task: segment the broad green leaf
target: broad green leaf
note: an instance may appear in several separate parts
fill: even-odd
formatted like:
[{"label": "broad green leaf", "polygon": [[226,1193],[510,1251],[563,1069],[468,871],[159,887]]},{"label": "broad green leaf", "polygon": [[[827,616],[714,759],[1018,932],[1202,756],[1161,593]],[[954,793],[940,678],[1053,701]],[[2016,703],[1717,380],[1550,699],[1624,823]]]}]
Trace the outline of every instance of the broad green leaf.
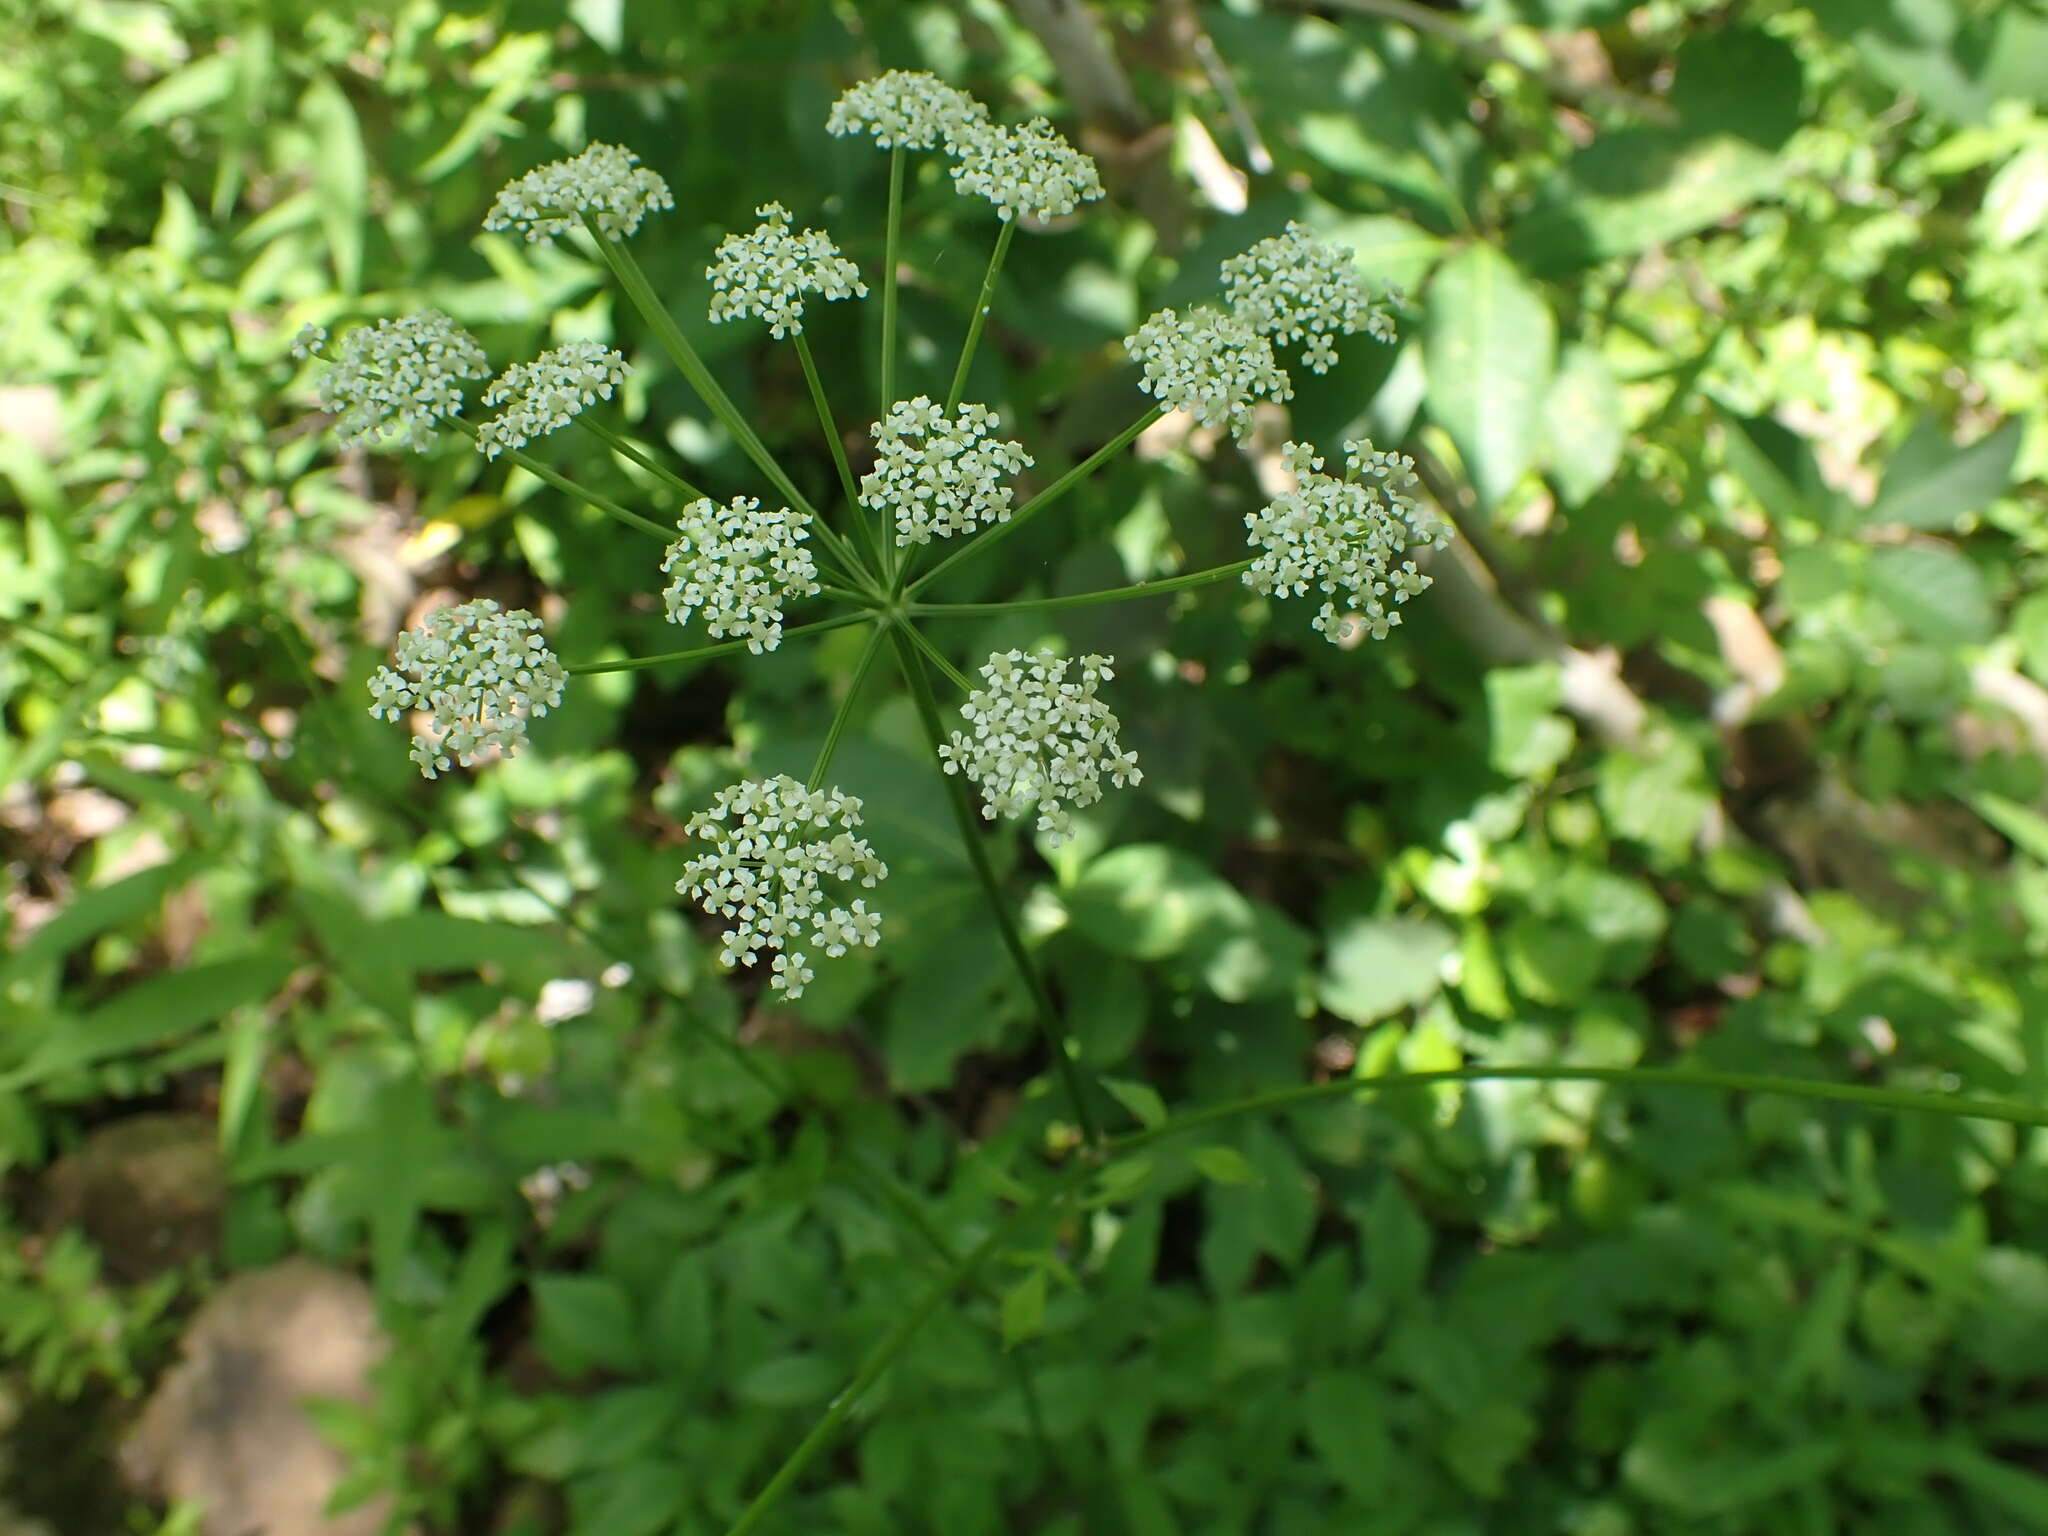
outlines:
[{"label": "broad green leaf", "polygon": [[1601,957],[1600,943],[1577,922],[1545,920],[1524,913],[1507,927],[1502,944],[1507,972],[1515,987],[1531,1001],[1552,1006],[1566,1006],[1583,1000],[1598,976]]},{"label": "broad green leaf", "polygon": [[234,56],[225,52],[209,52],[162,79],[138,96],[125,110],[119,124],[125,130],[156,127],[174,118],[189,115],[220,103],[228,97],[235,84]]},{"label": "broad green leaf", "polygon": [[1188,852],[1163,844],[1133,844],[1114,849],[1089,864],[1068,894],[1067,903],[1074,931],[1110,952],[1141,960],[1158,960],[1181,952],[1198,933],[1243,904],[1243,897]]},{"label": "broad green leaf", "polygon": [[550,1366],[572,1377],[598,1368],[629,1373],[640,1361],[640,1348],[630,1296],[618,1281],[597,1275],[551,1274],[534,1276],[532,1290],[536,1311],[535,1345]]},{"label": "broad green leaf", "polygon": [[1886,546],[1873,553],[1865,576],[1868,594],[1891,614],[1911,636],[1935,645],[1963,645],[1986,642],[1995,634],[1996,622],[1988,589],[1976,566],[1960,552],[1946,545]]},{"label": "broad green leaf", "polygon": [[189,852],[104,885],[90,888],[72,900],[32,934],[20,948],[0,960],[0,989],[43,964],[56,960],[101,934],[151,910],[169,893],[208,867],[207,857]]},{"label": "broad green leaf", "polygon": [[1731,134],[1697,138],[1670,129],[1629,127],[1605,133],[1571,159],[1540,196],[1536,209],[1512,229],[1508,247],[1517,259],[1539,274],[1549,275],[1640,252],[1711,225],[1774,187],[1786,173],[1783,159]]},{"label": "broad green leaf", "polygon": [[2030,857],[2048,866],[2048,819],[2026,806],[1994,794],[1981,793],[1969,797],[1968,802],[1984,820],[2003,834]]},{"label": "broad green leaf", "polygon": [[1916,529],[1950,530],[1964,515],[1975,513],[2010,487],[2013,466],[2021,444],[2023,424],[2016,418],[1963,449],[1951,443],[1935,417],[1925,414],[1917,423],[1888,464],[1879,494],[1867,513],[1870,523],[1900,523]]},{"label": "broad green leaf", "polygon": [[1804,78],[1799,56],[1788,42],[1757,27],[1735,25],[1694,33],[1679,47],[1670,99],[1682,118],[1685,131],[1698,136],[1723,134],[1753,143],[1765,151],[1778,152],[1801,121]]},{"label": "broad green leaf", "polygon": [[771,1407],[795,1407],[825,1402],[843,1383],[844,1369],[828,1358],[815,1352],[801,1351],[765,1360],[745,1371],[734,1387],[735,1394],[742,1402]]},{"label": "broad green leaf", "polygon": [[1620,462],[1625,434],[1619,385],[1603,357],[1590,347],[1575,345],[1565,349],[1544,408],[1544,460],[1566,505],[1579,507],[1611,479]]},{"label": "broad green leaf", "polygon": [[1780,424],[1768,418],[1744,419],[1722,410],[1723,448],[1729,466],[1780,530],[1796,522],[1820,520],[1823,510],[1817,493],[1818,469],[1807,446]]},{"label": "broad green leaf", "polygon": [[1141,1081],[1125,1079],[1103,1078],[1101,1084],[1145,1129],[1152,1129],[1166,1123],[1168,1112],[1164,1101],[1157,1091],[1148,1084]]},{"label": "broad green leaf", "polygon": [[1543,662],[1522,667],[1490,669],[1484,678],[1489,720],[1488,763],[1502,774],[1540,784],[1546,781],[1571,750],[1576,734],[1570,721],[1557,711],[1562,692],[1559,668],[1553,663]]},{"label": "broad green leaf", "polygon": [[1316,230],[1318,238],[1353,248],[1358,266],[1370,286],[1390,284],[1409,291],[1418,288],[1443,251],[1444,240],[1405,219],[1384,215],[1365,215],[1338,220]]},{"label": "broad green leaf", "polygon": [[1454,934],[1438,922],[1420,919],[1355,917],[1337,924],[1328,937],[1326,964],[1319,995],[1326,1009],[1353,1024],[1368,1024],[1429,1000],[1440,989],[1440,964],[1456,943]]},{"label": "broad green leaf", "polygon": [[602,1533],[606,1536],[659,1536],[684,1528],[677,1523],[689,1511],[696,1482],[691,1466],[671,1452],[629,1461],[623,1466],[607,1469],[602,1476],[579,1479],[572,1486],[573,1530]]},{"label": "broad green leaf", "polygon": [[368,184],[367,158],[353,105],[331,77],[322,73],[309,84],[301,105],[301,115],[314,140],[317,153],[311,170],[318,195],[319,214],[333,260],[337,286],[344,294],[353,295],[360,289]]},{"label": "broad green leaf", "polygon": [[1428,291],[1425,335],[1427,400],[1433,418],[1451,434],[1483,503],[1497,506],[1533,462],[1541,437],[1544,405],[1552,382],[1556,340],[1555,323],[1545,302],[1500,251],[1476,244],[1448,260],[1434,275]]},{"label": "broad green leaf", "polygon": [[1305,1383],[1300,1400],[1302,1432],[1330,1475],[1358,1499],[1371,1500],[1384,1493],[1388,1463],[1393,1453],[1384,1386],[1362,1370],[1319,1370]]},{"label": "broad green leaf", "polygon": [[1047,1294],[1047,1271],[1042,1267],[1034,1267],[1004,1294],[1000,1306],[1001,1341],[1006,1350],[1036,1335],[1043,1325]]},{"label": "broad green leaf", "polygon": [[1213,1144],[1197,1149],[1192,1155],[1192,1161],[1203,1176],[1215,1183],[1235,1186],[1248,1185],[1254,1181],[1255,1175],[1244,1155],[1234,1147],[1222,1144]]}]

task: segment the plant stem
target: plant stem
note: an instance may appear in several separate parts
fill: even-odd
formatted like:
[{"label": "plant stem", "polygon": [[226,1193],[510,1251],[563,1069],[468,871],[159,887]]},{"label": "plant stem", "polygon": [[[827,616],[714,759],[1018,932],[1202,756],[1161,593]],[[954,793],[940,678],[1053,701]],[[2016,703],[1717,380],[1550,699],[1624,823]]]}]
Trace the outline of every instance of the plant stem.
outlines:
[{"label": "plant stem", "polygon": [[[1102,1133],[1088,1107],[1077,1068],[1067,1048],[1064,1031],[1005,902],[987,850],[979,822],[960,774],[944,774],[965,848],[1007,950],[1031,998],[1039,1028],[1069,1096],[1084,1139],[1091,1148],[1102,1145]],[[912,627],[899,621],[894,630],[900,663],[935,756],[945,739],[935,699],[928,680],[918,662]]]},{"label": "plant stem", "polygon": [[913,594],[962,558],[986,548],[1012,532],[1089,476],[1112,456],[1119,452],[1164,414],[1165,406],[1153,406],[1115,437],[1017,509],[1008,520],[990,526],[928,571],[908,584],[905,592]]},{"label": "plant stem", "polygon": [[928,1319],[1034,1214],[1051,1202],[1065,1197],[1093,1167],[1079,1158],[1067,1167],[1052,1186],[1019,1205],[977,1244],[957,1260],[924,1298],[874,1347],[847,1387],[834,1397],[825,1412],[725,1535],[744,1536],[756,1529],[806,1467],[825,1446],[861,1398],[869,1390]]},{"label": "plant stem", "polygon": [[822,787],[832,759],[864,682],[880,651],[887,626],[878,622],[873,627],[846,690],[836,710],[807,782],[807,788],[814,792]]},{"label": "plant stem", "polygon": [[797,351],[814,405],[840,480],[849,519],[865,532],[877,573],[886,574],[885,555],[861,513],[858,491],[830,405],[805,335],[799,328],[793,333]]},{"label": "plant stem", "polygon": [[[637,670],[665,664],[711,659],[749,649],[750,641],[739,639],[681,651],[564,666],[565,673],[574,676]],[[849,612],[785,629],[781,638],[785,641],[800,635],[814,634],[869,620],[867,612]]]},{"label": "plant stem", "polygon": [[949,416],[957,411],[973,356],[992,302],[993,288],[1016,228],[1017,220],[1013,217],[1003,220],[985,274],[956,370],[947,398],[945,409]]},{"label": "plant stem", "polygon": [[665,481],[691,501],[710,499],[707,494],[642,451],[619,433],[580,413],[575,419],[578,426],[597,437],[616,452],[624,456]]},{"label": "plant stem", "polygon": [[881,407],[879,416],[885,418],[894,402],[894,374],[897,321],[897,271],[901,221],[905,154],[899,143],[891,149],[883,281],[883,333],[880,369]]},{"label": "plant stem", "polygon": [[945,604],[909,603],[905,611],[915,617],[959,617],[1028,611],[1044,611],[1096,605],[1161,595],[1228,579],[1241,574],[1255,562],[1249,559],[1197,572],[1088,593],[990,603]]},{"label": "plant stem", "polygon": [[972,693],[975,686],[972,681],[956,669],[940,651],[913,626],[905,625],[904,631],[934,665],[942,671],[965,693]]},{"label": "plant stem", "polygon": [[[502,455],[557,489],[623,523],[667,542],[673,539],[673,533],[659,524],[567,479],[521,450],[511,449]],[[480,432],[475,425],[458,417],[448,417],[453,424],[476,440]]]},{"label": "plant stem", "polygon": [[1234,1118],[1360,1094],[1445,1083],[1496,1081],[1595,1082],[1624,1086],[1695,1087],[1853,1103],[1875,1108],[2000,1121],[2033,1127],[2048,1127],[2048,1109],[2010,1102],[1770,1075],[1687,1067],[1483,1066],[1389,1074],[1367,1078],[1349,1078],[1273,1091],[1181,1114],[1158,1126],[1115,1138],[1106,1147],[1109,1159],[1120,1158],[1159,1140]]}]

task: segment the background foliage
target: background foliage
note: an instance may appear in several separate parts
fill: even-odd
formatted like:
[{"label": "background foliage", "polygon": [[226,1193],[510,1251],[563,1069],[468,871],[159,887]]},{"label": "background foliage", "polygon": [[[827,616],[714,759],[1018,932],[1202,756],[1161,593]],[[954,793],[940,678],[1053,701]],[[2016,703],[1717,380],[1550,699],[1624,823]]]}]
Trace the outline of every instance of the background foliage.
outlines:
[{"label": "background foliage", "polygon": [[[0,850],[0,1145],[14,1210],[0,1257],[0,1333],[14,1379],[17,1505],[65,1530],[156,1529],[94,1460],[219,1274],[299,1252],[368,1270],[397,1348],[373,1408],[324,1415],[357,1467],[346,1494],[389,1493],[420,1529],[639,1535],[724,1530],[927,1280],[989,1233],[1006,1194],[1065,1143],[1061,1109],[900,692],[874,688],[836,762],[891,867],[884,948],[827,966],[797,1007],[769,1007],[674,896],[682,821],[737,771],[805,773],[853,659],[833,638],[762,659],[581,679],[518,760],[424,787],[363,690],[399,627],[455,596],[535,607],[568,660],[674,649],[642,546],[457,442],[424,457],[334,455],[286,348],[297,328],[442,307],[505,363],[574,337],[618,345],[636,368],[613,419],[735,490],[747,466],[582,256],[478,232],[498,185],[595,137],[635,147],[677,192],[634,251],[727,387],[820,492],[832,479],[792,357],[702,319],[710,248],[773,197],[875,267],[887,157],[821,132],[837,91],[877,67],[930,67],[1012,117],[1044,109],[1102,158],[1113,196],[1070,230],[1020,237],[967,395],[1000,408],[1050,477],[1143,406],[1117,340],[1151,309],[1213,293],[1216,263],[1298,216],[1409,290],[1398,349],[1356,345],[1293,403],[1293,436],[1406,448],[1465,534],[1391,640],[1343,653],[1233,585],[1146,604],[961,626],[956,663],[1049,634],[1120,657],[1118,709],[1147,774],[1050,854],[1003,834],[995,851],[1090,1065],[1138,1117],[1326,1077],[1473,1064],[1669,1063],[2048,1098],[2044,343],[2048,343],[2048,12],[2034,2],[1496,0],[1467,13],[1386,3],[1099,5],[1127,98],[1054,63],[1040,5],[751,0],[337,8],[294,0],[5,0],[0,69]],[[2048,1528],[2048,1170],[2034,1132],[1763,1097],[1494,1081],[1231,1121],[1127,1165],[1114,1198],[1014,1232],[975,1286],[933,1316],[766,1528],[860,1532],[1982,1532]],[[948,588],[965,601],[1081,590],[1235,559],[1259,463],[1204,434],[1160,434]],[[74,1224],[39,1231],[51,1163],[99,1126],[174,1107],[211,1116],[226,1180],[216,1252],[166,1273],[122,1274]],[[994,226],[933,175],[911,186],[902,391],[942,389]],[[829,306],[813,327],[843,422],[874,417],[877,304]],[[660,518],[673,498],[561,433],[540,456]],[[99,1424],[62,1466],[32,1435]]]}]

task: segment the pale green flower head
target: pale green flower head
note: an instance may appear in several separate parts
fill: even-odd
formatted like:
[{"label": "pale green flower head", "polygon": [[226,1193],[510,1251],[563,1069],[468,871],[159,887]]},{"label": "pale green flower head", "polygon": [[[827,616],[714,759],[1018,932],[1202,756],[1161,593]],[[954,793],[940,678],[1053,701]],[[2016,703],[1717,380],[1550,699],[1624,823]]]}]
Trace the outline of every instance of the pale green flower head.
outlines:
[{"label": "pale green flower head", "polygon": [[525,739],[528,716],[543,716],[560,702],[567,675],[541,636],[539,619],[526,610],[502,610],[494,600],[480,599],[431,613],[420,629],[402,632],[395,652],[396,667],[382,666],[370,681],[372,718],[397,721],[408,711],[423,710],[429,716],[427,730],[414,734],[411,757],[429,781],[451,767],[451,756],[467,768],[494,750],[509,757]]},{"label": "pale green flower head", "polygon": [[1189,412],[1203,426],[1229,426],[1240,441],[1251,433],[1253,407],[1260,398],[1284,401],[1293,396],[1291,381],[1279,366],[1269,341],[1238,315],[1199,306],[1183,316],[1169,307],[1154,314],[1124,344],[1128,353],[1144,370],[1140,387],[1165,406]]},{"label": "pale green flower head", "polygon": [[898,547],[973,532],[979,526],[1008,520],[1014,492],[1007,480],[1035,462],[1019,443],[991,435],[1001,426],[1001,418],[980,404],[967,404],[952,418],[927,396],[896,403],[885,420],[872,425],[878,453],[874,470],[860,481],[860,502],[868,508],[894,515]]},{"label": "pale green flower head", "polygon": [[880,917],[859,897],[849,905],[827,905],[826,882],[874,888],[889,872],[866,841],[853,834],[861,822],[862,801],[833,789],[813,791],[786,775],[767,780],[750,780],[718,791],[711,808],[696,813],[687,824],[688,835],[707,844],[707,851],[690,860],[675,888],[711,914],[735,920],[723,936],[721,963],[755,965],[762,949],[775,950],[770,985],[793,1001],[815,977],[798,943],[813,943],[834,959],[856,945],[873,947],[879,940]]},{"label": "pale green flower head", "polygon": [[476,438],[479,449],[491,458],[558,429],[600,398],[608,400],[626,373],[625,357],[595,341],[578,341],[547,351],[534,360],[509,366],[489,387],[482,402],[488,407],[505,407],[499,416],[480,425]]},{"label": "pale green flower head", "polygon": [[584,215],[588,215],[605,238],[616,242],[634,233],[648,211],[674,208],[673,197],[664,179],[641,165],[636,155],[617,145],[594,143],[575,157],[542,165],[509,183],[500,191],[482,226],[487,230],[520,229],[529,243],[549,241],[580,226]]},{"label": "pale green flower head", "polygon": [[1353,623],[1381,640],[1402,620],[1397,607],[1432,584],[1411,559],[1395,565],[1405,552],[1419,546],[1443,548],[1451,538],[1451,528],[1421,507],[1409,494],[1416,482],[1411,458],[1377,450],[1365,439],[1346,443],[1349,480],[1320,473],[1324,461],[1307,445],[1289,441],[1282,450],[1297,479],[1296,488],[1246,516],[1249,542],[1261,551],[1242,578],[1246,585],[1267,596],[1301,596],[1314,587],[1328,594],[1344,593],[1350,613],[1341,621],[1334,601],[1325,601],[1311,625],[1334,644],[1346,639]]},{"label": "pale green flower head", "polygon": [[990,200],[1002,220],[1029,217],[1042,222],[1072,214],[1080,203],[1102,197],[1103,189],[1094,159],[1075,147],[1042,116],[1012,130],[984,121],[969,125],[950,150],[960,160],[952,172],[958,191]]},{"label": "pale green flower head", "polygon": [[[344,445],[375,444],[387,435],[397,436],[415,451],[424,451],[432,442],[437,422],[462,410],[462,381],[488,377],[489,369],[481,344],[442,313],[430,310],[408,317],[353,329],[343,336],[334,363],[320,378],[316,391],[322,409],[340,414],[335,429]],[[310,355],[325,343],[325,331],[307,326],[294,344],[295,355]]]},{"label": "pale green flower head", "polygon": [[1388,302],[1398,300],[1398,292],[1390,289],[1377,297],[1369,293],[1359,275],[1353,251],[1347,246],[1314,239],[1300,222],[1290,221],[1284,234],[1259,241],[1244,253],[1222,263],[1221,272],[1232,312],[1279,345],[1301,343],[1305,365],[1320,375],[1337,361],[1332,338],[1364,330],[1380,341],[1391,342],[1396,334]]},{"label": "pale green flower head", "polygon": [[767,321],[775,338],[801,332],[805,294],[818,294],[828,301],[867,295],[856,265],[842,257],[836,246],[824,232],[808,229],[792,235],[790,214],[781,204],[772,202],[755,209],[762,223],[749,235],[728,234],[721,243],[706,274],[714,287],[708,315],[713,324],[754,314]]},{"label": "pale green flower head", "polygon": [[929,149],[942,145],[951,152],[966,132],[988,120],[987,109],[979,102],[926,71],[892,70],[848,88],[833,105],[827,119],[827,131],[836,137],[867,131],[881,149]]},{"label": "pale green flower head", "polygon": [[783,603],[820,592],[816,565],[804,542],[810,536],[802,518],[785,507],[763,512],[757,499],[741,496],[722,507],[706,497],[687,505],[677,521],[681,536],[669,545],[660,569],[672,577],[663,594],[670,621],[682,625],[700,611],[711,636],[744,638],[754,655],[778,648],[783,632]]},{"label": "pale green flower head", "polygon": [[1143,781],[1134,752],[1120,751],[1116,739],[1119,722],[1097,695],[1099,685],[1114,679],[1109,656],[1087,655],[1079,658],[1079,682],[1065,681],[1072,663],[1044,650],[1030,656],[1016,649],[992,655],[980,672],[988,686],[972,691],[960,714],[973,726],[972,738],[957,732],[938,750],[946,773],[963,772],[981,790],[984,819],[1037,813],[1036,829],[1054,847],[1073,836],[1071,810],[1089,807],[1100,800],[1105,775],[1119,788]]}]

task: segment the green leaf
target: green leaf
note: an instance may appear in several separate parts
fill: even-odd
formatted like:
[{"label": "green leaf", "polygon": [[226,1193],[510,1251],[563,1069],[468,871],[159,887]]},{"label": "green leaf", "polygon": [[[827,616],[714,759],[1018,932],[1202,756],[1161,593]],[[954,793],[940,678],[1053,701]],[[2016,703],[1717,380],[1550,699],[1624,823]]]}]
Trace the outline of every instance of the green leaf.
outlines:
[{"label": "green leaf", "polygon": [[1412,291],[1419,286],[1442,253],[1444,240],[1403,218],[1381,215],[1368,215],[1339,220],[1316,230],[1317,237],[1352,248],[1369,285],[1392,285]]},{"label": "green leaf", "polygon": [[1981,574],[1970,560],[1946,544],[1883,547],[1873,553],[1866,574],[1866,590],[1911,636],[1935,645],[1965,645],[1989,641],[1997,629],[1989,592]]},{"label": "green leaf", "polygon": [[2048,866],[2048,818],[2023,805],[1995,794],[1981,793],[1968,797],[1968,802],[1986,822],[2003,834],[2030,857]]},{"label": "green leaf", "polygon": [[1917,422],[1888,465],[1879,494],[1867,513],[1870,523],[1900,523],[1916,529],[1950,529],[1965,515],[1977,512],[2011,486],[2013,466],[2023,438],[2022,423],[2015,418],[1969,446],[1960,449],[1950,442],[1935,416],[1925,415]]},{"label": "green leaf", "polygon": [[1625,436],[1621,391],[1610,367],[1598,352],[1580,344],[1565,349],[1544,410],[1544,460],[1566,505],[1580,507],[1612,478],[1620,462]]},{"label": "green leaf", "polygon": [[1450,434],[1485,505],[1498,505],[1533,461],[1540,442],[1544,406],[1552,381],[1556,342],[1555,324],[1546,303],[1499,250],[1476,244],[1448,260],[1435,274],[1428,291],[1425,337],[1427,398],[1431,414]]},{"label": "green leaf", "polygon": [[1724,429],[1723,446],[1728,466],[1750,491],[1764,511],[1781,530],[1794,523],[1819,521],[1822,516],[1817,465],[1804,441],[1769,417],[1744,419],[1724,410],[1719,412]]},{"label": "green leaf", "polygon": [[1000,1306],[1000,1323],[1003,1346],[1007,1350],[1036,1335],[1042,1327],[1047,1299],[1047,1272],[1043,1267],[1032,1269],[1004,1294]]},{"label": "green leaf", "polygon": [[1489,719],[1488,762],[1495,770],[1513,778],[1544,783],[1572,749],[1576,734],[1570,721],[1557,712],[1562,695],[1561,675],[1556,663],[1542,662],[1522,667],[1502,667],[1490,669],[1484,677]]},{"label": "green leaf", "polygon": [[1779,150],[1801,122],[1804,76],[1798,53],[1780,38],[1755,27],[1729,26],[1689,36],[1679,49],[1670,101],[1680,114],[1687,132],[1700,135],[1729,135],[1772,152]]},{"label": "green leaf", "polygon": [[844,1370],[834,1362],[817,1352],[801,1351],[766,1360],[746,1371],[734,1387],[735,1395],[744,1402],[767,1407],[800,1407],[824,1402],[843,1384]]},{"label": "green leaf", "polygon": [[1584,999],[1599,974],[1601,955],[1600,943],[1578,923],[1549,921],[1525,914],[1515,918],[1502,938],[1507,972],[1517,989],[1534,1003],[1563,1007]]},{"label": "green leaf", "polygon": [[1440,989],[1440,964],[1455,945],[1455,936],[1445,926],[1429,920],[1355,917],[1339,924],[1329,935],[1325,970],[1319,994],[1324,1007],[1354,1025],[1371,1023],[1428,1000]]},{"label": "green leaf", "polygon": [[536,1346],[550,1367],[574,1377],[599,1368],[625,1373],[632,1371],[642,1358],[631,1299],[619,1281],[592,1275],[557,1274],[536,1276],[531,1284],[536,1311]]},{"label": "green leaf", "polygon": [[121,116],[120,127],[124,130],[158,127],[172,118],[187,116],[226,100],[235,84],[235,67],[232,53],[210,52],[165,77],[136,98]]},{"label": "green leaf", "polygon": [[1088,865],[1068,894],[1067,903],[1073,931],[1110,952],[1141,960],[1157,960],[1181,953],[1199,938],[1220,939],[1219,929],[1239,929],[1249,924],[1249,910],[1242,895],[1188,852],[1165,844],[1130,844],[1111,850]]},{"label": "green leaf", "polygon": [[1255,1176],[1250,1164],[1241,1152],[1229,1145],[1215,1144],[1200,1148],[1192,1154],[1192,1161],[1203,1176],[1215,1183],[1232,1186],[1248,1185],[1254,1181]]},{"label": "green leaf", "polygon": [[99,935],[150,911],[168,894],[208,866],[207,856],[190,852],[81,893],[32,934],[20,948],[0,960],[0,990],[44,964],[57,960]]},{"label": "green leaf", "polygon": [[312,168],[320,218],[332,256],[337,286],[343,294],[356,295],[360,287],[369,177],[367,158],[353,105],[331,77],[321,73],[309,84],[301,104],[301,115],[317,146]]},{"label": "green leaf", "polygon": [[1732,134],[1697,138],[1680,131],[1647,127],[1626,127],[1602,134],[1576,155],[1540,194],[1536,209],[1510,232],[1509,251],[1532,270],[1546,277],[1617,257],[1630,256],[1712,225],[1776,185],[1786,173],[1784,159]]},{"label": "green leaf", "polygon": [[1160,1094],[1148,1084],[1134,1080],[1110,1078],[1101,1078],[1100,1083],[1145,1129],[1153,1129],[1165,1123],[1169,1112]]}]

